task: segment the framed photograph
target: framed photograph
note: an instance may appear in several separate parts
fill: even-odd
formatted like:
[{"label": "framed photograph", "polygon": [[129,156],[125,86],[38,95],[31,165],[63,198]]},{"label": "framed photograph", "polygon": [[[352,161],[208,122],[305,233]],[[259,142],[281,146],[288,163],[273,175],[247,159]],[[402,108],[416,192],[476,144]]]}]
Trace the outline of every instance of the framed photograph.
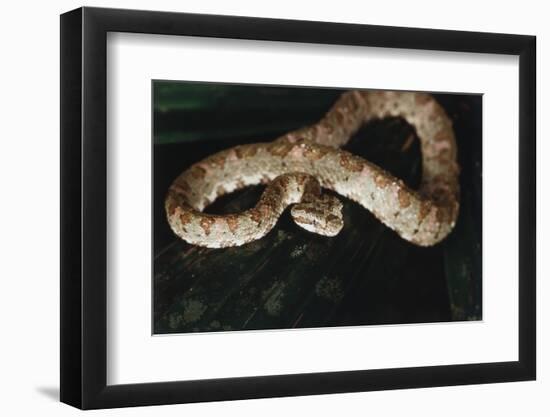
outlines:
[{"label": "framed photograph", "polygon": [[531,36],[84,7],[61,15],[61,401],[85,409],[533,380],[536,374],[535,259],[535,37]]}]

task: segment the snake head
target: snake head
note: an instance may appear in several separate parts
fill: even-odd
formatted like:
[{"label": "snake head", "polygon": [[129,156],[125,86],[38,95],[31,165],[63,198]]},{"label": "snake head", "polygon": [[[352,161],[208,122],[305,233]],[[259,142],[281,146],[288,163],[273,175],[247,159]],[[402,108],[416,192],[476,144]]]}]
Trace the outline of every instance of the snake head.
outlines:
[{"label": "snake head", "polygon": [[308,231],[330,237],[335,236],[340,232],[344,225],[342,211],[343,205],[339,199],[330,195],[325,194],[312,200],[295,204],[291,209],[291,214],[296,224]]}]

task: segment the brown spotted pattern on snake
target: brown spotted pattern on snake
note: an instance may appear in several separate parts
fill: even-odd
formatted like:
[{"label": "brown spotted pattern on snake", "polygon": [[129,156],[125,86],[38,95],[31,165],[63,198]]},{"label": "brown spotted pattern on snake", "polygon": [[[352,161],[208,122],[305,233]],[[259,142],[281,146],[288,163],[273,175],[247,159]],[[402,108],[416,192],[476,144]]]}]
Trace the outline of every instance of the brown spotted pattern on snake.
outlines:
[{"label": "brown spotted pattern on snake", "polygon": [[[212,155],[193,165],[176,178],[169,189],[165,202],[165,207],[168,221],[176,235],[191,244],[214,248],[237,246],[262,238],[272,229],[285,209],[291,205],[291,214],[295,222],[308,231],[327,236],[335,236],[343,227],[342,204],[337,197],[322,193],[322,189],[328,189],[361,205],[404,239],[420,246],[431,246],[443,240],[454,228],[459,209],[459,187],[456,143],[451,121],[442,108],[431,95],[425,93],[378,91],[351,91],[343,94],[321,120],[314,125],[291,132],[271,142],[236,146]],[[421,144],[422,160],[422,181],[418,190],[411,189],[400,180],[369,161],[340,149],[364,123],[383,117],[401,117],[414,127]],[[240,213],[220,215],[203,213],[203,209],[221,195],[261,183],[267,186],[255,207]]]}]

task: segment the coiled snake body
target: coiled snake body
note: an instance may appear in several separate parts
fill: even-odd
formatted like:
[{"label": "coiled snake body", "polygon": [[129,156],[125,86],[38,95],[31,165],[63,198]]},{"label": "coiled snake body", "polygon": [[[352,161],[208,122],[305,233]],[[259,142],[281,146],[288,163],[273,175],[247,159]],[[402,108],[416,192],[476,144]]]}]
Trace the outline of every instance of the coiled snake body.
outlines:
[{"label": "coiled snake body", "polygon": [[[263,237],[273,228],[282,212],[291,204],[291,215],[297,224],[309,231],[328,236],[336,236],[343,226],[342,204],[336,197],[320,192],[323,187],[360,204],[404,239],[420,246],[431,246],[441,241],[453,230],[459,210],[459,188],[455,138],[451,120],[430,94],[409,92],[352,91],[344,93],[317,124],[291,132],[271,142],[236,146],[212,155],[193,165],[176,178],[169,189],[165,202],[167,218],[172,229],[179,237],[192,244],[214,248],[237,246]],[[373,119],[399,115],[415,128],[421,143],[422,161],[422,181],[418,190],[412,190],[401,181],[369,161],[340,149],[363,124]],[[202,213],[203,209],[221,195],[259,183],[268,184],[256,206],[241,213],[220,215]]]}]

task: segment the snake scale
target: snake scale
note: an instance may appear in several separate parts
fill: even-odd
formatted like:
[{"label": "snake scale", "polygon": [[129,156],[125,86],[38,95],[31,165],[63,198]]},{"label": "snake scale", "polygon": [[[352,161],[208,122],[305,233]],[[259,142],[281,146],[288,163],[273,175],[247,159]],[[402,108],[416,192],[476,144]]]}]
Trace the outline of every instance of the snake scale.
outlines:
[{"label": "snake scale", "polygon": [[[336,196],[321,192],[324,187],[361,205],[404,239],[420,246],[431,246],[443,240],[453,229],[459,212],[459,186],[456,142],[451,120],[432,95],[416,92],[373,91],[350,91],[342,94],[318,123],[288,133],[271,142],[235,146],[212,155],[194,164],[178,176],[169,188],[165,201],[167,219],[174,233],[191,244],[213,248],[237,246],[262,238],[274,227],[281,214],[289,205],[294,222],[308,231],[327,236],[335,236],[343,227],[342,204]],[[340,149],[365,122],[386,117],[401,117],[414,127],[421,144],[422,160],[422,180],[418,190],[411,189],[399,179],[367,160]],[[256,184],[267,184],[256,206],[240,213],[219,215],[203,213],[203,209],[220,196]]]}]

